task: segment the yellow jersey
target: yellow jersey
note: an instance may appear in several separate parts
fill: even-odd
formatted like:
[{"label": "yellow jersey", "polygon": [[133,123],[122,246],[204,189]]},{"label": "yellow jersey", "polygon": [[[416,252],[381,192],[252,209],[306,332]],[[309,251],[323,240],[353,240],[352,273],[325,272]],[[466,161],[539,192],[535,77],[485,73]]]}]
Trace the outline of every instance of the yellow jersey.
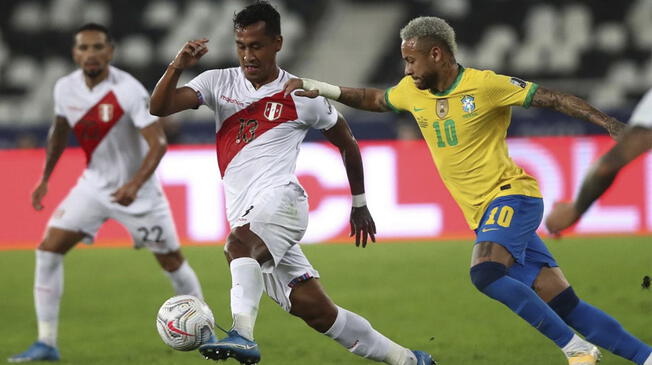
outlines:
[{"label": "yellow jersey", "polygon": [[529,107],[538,85],[516,78],[497,74],[491,71],[460,67],[458,76],[448,90],[440,93],[418,89],[410,76],[404,77],[397,85],[386,90],[385,97],[388,106],[395,111],[408,111],[413,115],[427,143],[442,180],[461,209],[470,228],[476,230],[489,203],[497,197],[509,195],[522,195],[541,198],[541,194],[536,180],[515,164],[509,156],[506,141],[506,133],[511,120],[511,106]]}]

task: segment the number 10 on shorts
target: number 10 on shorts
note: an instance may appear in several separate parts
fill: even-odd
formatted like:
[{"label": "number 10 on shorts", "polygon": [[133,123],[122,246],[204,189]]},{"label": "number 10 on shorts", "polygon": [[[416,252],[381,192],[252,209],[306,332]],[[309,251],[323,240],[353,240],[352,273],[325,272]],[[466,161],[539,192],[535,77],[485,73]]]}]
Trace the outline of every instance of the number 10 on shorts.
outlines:
[{"label": "number 10 on shorts", "polygon": [[[485,223],[485,225],[489,225],[496,224],[503,227],[509,227],[514,214],[514,211],[512,207],[506,205],[501,207],[494,207],[491,211],[489,217]],[[496,215],[498,215],[497,220]]]}]

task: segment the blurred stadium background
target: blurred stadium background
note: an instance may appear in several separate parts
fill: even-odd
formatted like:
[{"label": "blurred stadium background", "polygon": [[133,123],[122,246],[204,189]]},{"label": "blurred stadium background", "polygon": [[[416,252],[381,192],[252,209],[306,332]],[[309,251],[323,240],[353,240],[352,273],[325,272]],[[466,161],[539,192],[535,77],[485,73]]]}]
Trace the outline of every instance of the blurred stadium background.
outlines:
[{"label": "blurred stadium background", "polygon": [[[490,0],[385,1],[377,0],[273,0],[282,15],[283,49],[279,56],[280,65],[294,74],[346,85],[387,87],[395,84],[403,75],[398,30],[412,17],[432,14],[448,19],[457,32],[460,62],[467,67],[489,68],[580,96],[625,122],[639,98],[652,84],[652,0],[603,1],[599,0],[550,1]],[[116,46],[115,65],[130,72],[151,90],[167,65],[187,39],[210,38],[210,51],[195,69],[184,72],[182,84],[205,69],[237,65],[233,41],[232,15],[249,2],[241,0],[135,0],[4,0],[0,2],[0,167],[16,176],[5,181],[2,216],[16,223],[0,234],[0,245],[7,247],[38,241],[48,215],[72,185],[83,165],[78,149],[67,152],[56,170],[45,203],[49,210],[36,214],[28,204],[29,191],[40,175],[44,153],[32,147],[42,147],[52,118],[52,90],[55,80],[76,68],[71,59],[72,32],[88,20],[105,24],[112,30]],[[361,143],[371,207],[378,207],[374,213],[384,238],[470,237],[463,218],[437,176],[411,115],[354,111],[338,103]],[[183,241],[220,242],[228,232],[215,164],[213,116],[207,107],[163,118],[171,145],[181,145],[168,153],[158,171],[169,197]],[[572,198],[590,163],[613,144],[600,128],[549,110],[514,108],[514,119],[509,131],[511,156],[539,180],[548,208],[557,200]],[[311,195],[311,225],[306,241],[319,242],[345,238],[348,208],[347,183],[337,152],[321,143],[306,143],[296,171]],[[621,175],[616,184],[573,232],[578,233],[652,233],[652,157],[639,159]],[[123,231],[110,223],[99,236],[114,241],[127,241]],[[321,133],[310,131],[307,141],[321,141]],[[71,135],[70,146],[78,144]]]},{"label": "blurred stadium background", "polygon": [[[635,103],[652,82],[652,0],[554,0],[550,1],[494,0],[416,0],[394,1],[372,0],[274,0],[282,16],[282,29],[285,41],[279,60],[283,67],[295,74],[347,85],[390,86],[402,77],[398,30],[411,18],[420,15],[435,15],[447,19],[456,30],[459,44],[459,60],[465,66],[488,68],[575,94],[622,119],[627,119]],[[44,143],[45,131],[52,118],[52,87],[56,79],[75,68],[70,59],[71,32],[84,22],[93,21],[108,25],[116,38],[117,51],[114,64],[132,73],[151,91],[167,64],[186,40],[205,36],[211,39],[210,50],[197,69],[183,74],[186,81],[204,69],[235,65],[231,17],[248,2],[240,0],[211,1],[207,0],[2,0],[0,7],[0,148],[40,146]],[[514,136],[550,135],[580,135],[600,133],[598,128],[546,111],[517,112],[510,134]],[[369,114],[343,109],[359,139],[413,138],[412,122],[403,116]],[[207,108],[199,111],[182,114],[166,121],[172,143],[212,143],[212,117]]]}]

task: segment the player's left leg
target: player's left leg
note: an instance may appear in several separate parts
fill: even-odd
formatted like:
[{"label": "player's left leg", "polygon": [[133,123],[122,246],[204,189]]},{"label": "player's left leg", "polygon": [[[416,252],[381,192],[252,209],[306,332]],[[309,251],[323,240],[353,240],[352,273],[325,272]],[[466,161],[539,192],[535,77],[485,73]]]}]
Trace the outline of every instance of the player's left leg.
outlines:
[{"label": "player's left leg", "polygon": [[365,318],[357,314],[335,305],[326,293],[317,278],[310,278],[295,285],[290,295],[291,308],[290,313],[301,318],[312,328],[334,340],[356,355],[376,361],[394,365],[431,365],[435,363],[430,355],[421,351],[412,351],[394,342],[373,328]]},{"label": "player's left leg", "polygon": [[584,336],[587,340],[604,348],[615,354],[632,361],[639,365],[652,365],[652,347],[644,343],[625,330],[619,322],[606,313],[578,298],[574,291],[559,268],[543,267],[533,284],[538,295],[568,324]]},{"label": "player's left leg", "polygon": [[168,253],[154,253],[155,256],[160,265],[170,280],[175,291],[175,295],[192,295],[203,300],[203,295],[197,275],[182,254],[180,250],[176,250]]},{"label": "player's left leg", "polygon": [[164,272],[171,282],[176,295],[192,295],[203,300],[201,285],[196,274],[181,252],[180,245],[176,229],[168,203],[163,195],[143,196],[139,199],[150,199],[151,208],[143,215],[141,211],[128,208],[114,208],[110,216],[121,223],[130,232],[135,248],[146,247],[156,258]]}]

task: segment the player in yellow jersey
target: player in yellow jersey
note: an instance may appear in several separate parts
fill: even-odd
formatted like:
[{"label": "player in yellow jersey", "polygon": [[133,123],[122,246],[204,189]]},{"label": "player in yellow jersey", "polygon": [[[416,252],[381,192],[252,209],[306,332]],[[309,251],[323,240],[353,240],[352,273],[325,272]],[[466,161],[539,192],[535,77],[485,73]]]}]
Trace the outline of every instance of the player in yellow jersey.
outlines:
[{"label": "player in yellow jersey", "polygon": [[[551,108],[568,115],[603,126],[613,136],[617,136],[625,125],[606,115],[579,98],[544,88],[517,78],[460,66],[455,59],[456,48],[454,31],[444,20],[434,17],[419,17],[409,22],[401,31],[401,51],[405,64],[405,76],[396,86],[386,89],[340,87],[309,79],[292,79],[285,86],[286,95],[299,88],[295,95],[311,97],[322,95],[355,108],[377,112],[406,111],[413,115],[427,143],[443,181],[462,210],[469,226],[477,235],[472,255],[471,280],[481,292],[503,303],[560,347],[571,364],[594,365],[601,355],[593,342],[640,365],[652,365],[652,348],[625,331],[615,319],[578,298],[545,245],[535,232],[542,220],[543,204],[537,182],[513,162],[508,154],[505,136],[510,123],[512,106]],[[585,336],[586,340],[579,337],[572,329]]]}]

